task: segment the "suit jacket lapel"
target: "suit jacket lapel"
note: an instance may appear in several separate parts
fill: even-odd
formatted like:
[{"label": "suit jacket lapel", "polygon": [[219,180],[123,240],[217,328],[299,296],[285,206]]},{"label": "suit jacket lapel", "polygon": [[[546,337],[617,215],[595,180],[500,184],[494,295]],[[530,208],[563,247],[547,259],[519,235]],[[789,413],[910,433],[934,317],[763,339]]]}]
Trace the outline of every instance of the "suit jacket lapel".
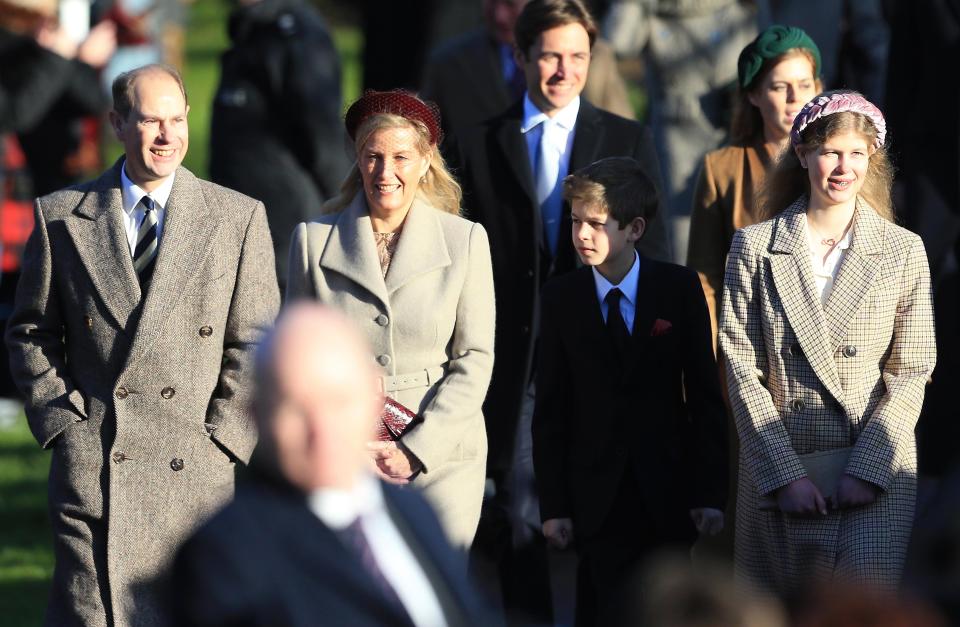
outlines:
[{"label": "suit jacket lapel", "polygon": [[833,357],[833,347],[830,341],[825,317],[815,285],[805,224],[806,199],[800,199],[777,217],[770,257],[772,278],[787,318],[807,359],[815,373],[831,394],[840,402],[844,403],[844,395]]},{"label": "suit jacket lapel", "polygon": [[332,227],[327,243],[321,255],[320,262],[321,267],[337,272],[358,284],[380,300],[385,307],[389,307],[389,299],[380,264],[365,198],[361,190],[348,207],[344,209]]},{"label": "suit jacket lapel", "polygon": [[885,221],[871,208],[864,201],[858,200],[854,221],[851,244],[842,261],[825,308],[826,319],[831,348],[835,350],[844,341],[849,325],[862,305],[882,260],[882,247],[885,225]]},{"label": "suit jacket lapel", "polygon": [[203,265],[203,261],[210,250],[209,241],[213,234],[216,225],[206,204],[214,200],[205,196],[194,175],[181,166],[177,171],[175,180],[165,210],[165,215],[155,269],[128,361],[130,364],[147,351],[161,331],[171,311],[179,301],[193,277]]},{"label": "suit jacket lapel", "polygon": [[594,351],[584,351],[582,355],[599,355],[599,365],[606,369],[612,364],[618,363],[619,357],[607,331],[596,289],[596,285],[592,269],[588,267],[582,267],[575,271],[577,296],[570,305],[579,309],[578,315],[570,317],[580,326],[580,341],[582,346],[597,347],[606,347],[598,353]]},{"label": "suit jacket lapel", "polygon": [[132,335],[132,330],[128,326],[140,303],[140,292],[139,283],[133,267],[129,245],[121,218],[122,204],[120,185],[120,169],[123,160],[121,159],[98,179],[73,213],[66,221],[66,228],[99,296],[118,325],[126,332]]},{"label": "suit jacket lapel", "polygon": [[387,293],[391,294],[416,277],[451,264],[451,260],[437,213],[438,210],[416,197],[404,222],[395,254],[391,261],[385,280]]},{"label": "suit jacket lapel", "polygon": [[624,371],[624,377],[630,377],[639,366],[648,362],[643,357],[655,321],[657,317],[657,289],[656,274],[651,260],[641,257],[640,262],[634,320],[631,335],[631,358]]}]

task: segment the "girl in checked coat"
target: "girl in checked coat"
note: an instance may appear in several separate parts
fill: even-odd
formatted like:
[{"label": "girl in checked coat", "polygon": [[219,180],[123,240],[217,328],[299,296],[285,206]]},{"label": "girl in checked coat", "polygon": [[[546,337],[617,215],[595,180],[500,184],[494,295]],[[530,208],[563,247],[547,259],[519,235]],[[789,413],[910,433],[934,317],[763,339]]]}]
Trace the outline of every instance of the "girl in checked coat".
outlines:
[{"label": "girl in checked coat", "polygon": [[460,187],[446,169],[437,147],[441,130],[437,110],[406,91],[368,92],[348,109],[345,126],[357,149],[357,163],[338,196],[324,207],[329,213],[317,221],[298,225],[293,236],[287,284],[287,301],[304,296],[344,310],[364,332],[383,371],[384,392],[424,418],[396,443],[370,443],[371,453],[382,479],[420,488],[436,512],[453,545],[468,549],[478,526],[485,476],[487,441],[481,407],[492,373],[494,332],[494,294],[489,244],[483,227],[459,217]]},{"label": "girl in checked coat", "polygon": [[[886,130],[882,112],[856,92],[827,92],[806,104],[793,122],[791,146],[767,181],[763,222],[736,232],[727,263],[719,338],[726,360],[729,392],[741,445],[735,559],[738,575],[754,588],[783,593],[811,583],[840,578],[884,590],[895,589],[901,574],[913,516],[916,486],[915,426],[936,354],[928,264],[921,239],[894,224],[890,196],[891,172],[884,148]],[[811,481],[799,455],[852,447],[834,491],[825,494]]]}]

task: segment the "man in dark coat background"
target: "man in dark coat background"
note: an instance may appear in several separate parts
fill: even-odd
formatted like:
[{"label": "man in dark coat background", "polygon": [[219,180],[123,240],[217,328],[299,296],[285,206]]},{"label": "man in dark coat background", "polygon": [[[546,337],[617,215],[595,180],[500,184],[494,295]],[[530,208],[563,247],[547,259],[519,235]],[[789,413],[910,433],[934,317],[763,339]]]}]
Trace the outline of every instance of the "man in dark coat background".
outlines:
[{"label": "man in dark coat background", "polygon": [[325,21],[307,0],[239,0],[228,25],[232,47],[223,54],[221,80],[213,106],[211,128],[210,179],[262,201],[266,207],[281,288],[285,282],[290,237],[296,224],[316,218],[323,202],[337,193],[349,166],[341,116],[342,99],[340,63]]},{"label": "man in dark coat background", "polygon": [[383,401],[376,364],[369,348],[348,319],[335,310],[304,301],[287,309],[259,351],[254,410],[261,435],[256,474],[231,503],[186,543],[175,565],[171,595],[177,625],[215,627],[231,625],[285,627],[322,625],[381,626],[498,625],[498,618],[488,615],[468,585],[462,557],[450,548],[434,514],[415,491],[401,490],[378,481],[368,467],[371,461],[366,446],[373,437]]}]

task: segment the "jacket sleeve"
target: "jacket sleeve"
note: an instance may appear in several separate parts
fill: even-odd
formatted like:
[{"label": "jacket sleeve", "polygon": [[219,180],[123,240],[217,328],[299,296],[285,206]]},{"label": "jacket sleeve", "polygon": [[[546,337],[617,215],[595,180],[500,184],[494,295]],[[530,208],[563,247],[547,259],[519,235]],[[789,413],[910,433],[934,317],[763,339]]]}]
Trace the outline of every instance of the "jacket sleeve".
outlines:
[{"label": "jacket sleeve", "polygon": [[26,245],[13,313],[9,319],[6,335],[12,377],[25,398],[25,409],[31,431],[38,442],[46,449],[69,424],[86,419],[84,398],[71,379],[65,357],[63,313],[60,309],[56,283],[53,276],[53,265],[49,238],[40,199],[35,204],[35,227]]},{"label": "jacket sleeve", "polygon": [[263,204],[257,201],[247,226],[239,259],[235,287],[226,322],[222,363],[217,387],[208,408],[206,422],[213,438],[244,463],[248,461],[256,442],[255,429],[248,411],[250,400],[254,351],[264,332],[274,323],[279,307],[279,292],[276,279],[272,245]]},{"label": "jacket sleeve", "polygon": [[713,353],[708,310],[698,280],[691,274],[688,283],[682,287],[684,296],[683,301],[687,319],[688,329],[683,338],[683,375],[686,404],[691,423],[691,446],[689,464],[694,470],[691,474],[695,482],[689,503],[694,507],[711,507],[722,509],[726,506],[728,486],[728,454],[729,449],[726,424],[726,410],[721,393],[717,368]]},{"label": "jacket sleeve", "polygon": [[902,280],[903,290],[898,302],[894,321],[892,345],[882,370],[882,376],[886,391],[873,413],[869,416],[853,450],[846,469],[846,473],[886,489],[889,485],[896,468],[894,461],[898,449],[914,438],[914,432],[923,401],[925,388],[936,361],[935,333],[929,268],[924,247],[920,238],[916,238],[908,256]]},{"label": "jacket sleeve", "polygon": [[654,183],[658,196],[657,216],[647,225],[647,229],[638,246],[639,253],[656,260],[668,262],[672,261],[672,255],[669,205],[667,201],[665,189],[659,162],[655,149],[652,134],[648,126],[643,125],[633,157],[639,161]]},{"label": "jacket sleeve", "polygon": [[735,234],[726,266],[719,334],[720,349],[724,356],[729,394],[741,447],[741,457],[759,493],[765,495],[807,475],[793,447],[788,433],[766,387],[769,369],[763,334],[760,295],[765,286],[761,272],[762,258],[751,250],[742,229]]},{"label": "jacket sleeve", "polygon": [[570,486],[568,464],[569,457],[570,413],[574,410],[571,392],[573,383],[562,342],[562,325],[558,315],[564,309],[557,303],[550,300],[549,286],[544,292],[540,316],[536,388],[539,392],[536,397],[532,423],[532,455],[542,521],[558,518],[571,518],[573,514],[569,496]]},{"label": "jacket sleeve", "polygon": [[687,266],[697,271],[709,310],[714,344],[716,346],[718,317],[720,308],[719,299],[722,289],[726,252],[723,240],[723,234],[725,230],[722,211],[719,203],[715,180],[711,171],[709,160],[705,158],[698,176],[693,199],[688,247]]},{"label": "jacket sleeve", "polygon": [[488,239],[482,225],[473,224],[470,234],[466,275],[458,303],[447,371],[434,397],[423,412],[423,422],[403,438],[402,443],[422,462],[426,473],[448,459],[452,447],[463,440],[475,417],[481,414],[481,408],[491,378],[494,355],[495,308],[491,260]]}]

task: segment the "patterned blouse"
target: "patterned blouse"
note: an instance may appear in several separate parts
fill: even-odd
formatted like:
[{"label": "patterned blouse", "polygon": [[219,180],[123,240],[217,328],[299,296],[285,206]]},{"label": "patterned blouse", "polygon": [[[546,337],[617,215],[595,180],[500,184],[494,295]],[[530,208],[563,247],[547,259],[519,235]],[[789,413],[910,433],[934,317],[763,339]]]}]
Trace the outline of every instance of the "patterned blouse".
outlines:
[{"label": "patterned blouse", "polygon": [[374,236],[382,272],[384,278],[388,271],[392,257],[396,250],[397,245],[399,241],[400,230],[384,233],[374,232]]}]

